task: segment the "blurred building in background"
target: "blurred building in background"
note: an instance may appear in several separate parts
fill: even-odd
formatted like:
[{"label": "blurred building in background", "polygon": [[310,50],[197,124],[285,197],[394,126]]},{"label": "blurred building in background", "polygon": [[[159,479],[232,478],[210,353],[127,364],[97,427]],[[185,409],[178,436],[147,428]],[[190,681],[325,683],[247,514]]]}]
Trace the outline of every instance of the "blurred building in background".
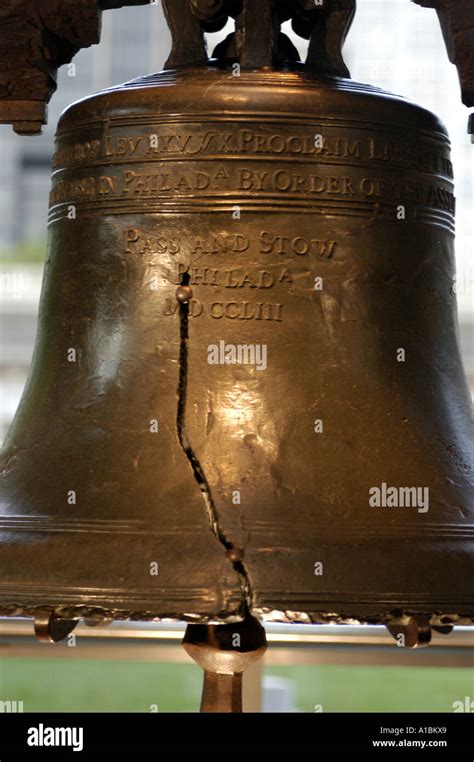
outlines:
[{"label": "blurred building in background", "polygon": [[73,60],[73,66],[63,66],[59,72],[57,91],[50,102],[48,123],[41,136],[26,137],[16,135],[9,126],[0,125],[0,442],[4,437],[18,404],[30,364],[36,328],[37,313],[47,232],[47,217],[54,135],[59,116],[68,105],[94,92],[162,68],[170,45],[170,36],[164,20],[160,4],[125,8],[103,13],[101,43],[81,51]]},{"label": "blurred building in background", "polygon": [[124,7],[123,9],[103,13],[101,43],[81,51],[73,60],[73,66],[63,66],[59,71],[57,92],[53,96],[49,105],[48,125],[44,127],[42,136],[22,137],[15,135],[10,127],[0,125],[0,249],[27,239],[44,239],[46,234],[46,224],[54,134],[60,114],[71,103],[100,90],[161,68],[166,57],[170,39],[160,5]]},{"label": "blurred building in background", "polygon": [[[67,105],[96,91],[160,69],[169,49],[170,41],[160,4],[104,12],[101,44],[79,52],[71,65],[60,70],[58,92],[53,96],[49,110],[49,122],[41,137],[19,137],[7,126],[0,126],[0,438],[4,436],[18,403],[31,359],[46,237],[46,225],[54,131],[60,114]],[[471,384],[474,389],[474,269],[471,263],[474,238],[474,149],[466,132],[467,110],[462,104],[456,70],[449,62],[435,12],[412,4],[409,0],[358,0],[358,11],[344,53],[354,80],[373,84],[405,96],[437,113],[447,124],[452,140],[457,202],[457,288],[460,311],[460,327],[464,360]],[[210,50],[230,30],[230,26],[217,35],[210,35]],[[304,42],[293,35],[293,41],[304,51]]]}]

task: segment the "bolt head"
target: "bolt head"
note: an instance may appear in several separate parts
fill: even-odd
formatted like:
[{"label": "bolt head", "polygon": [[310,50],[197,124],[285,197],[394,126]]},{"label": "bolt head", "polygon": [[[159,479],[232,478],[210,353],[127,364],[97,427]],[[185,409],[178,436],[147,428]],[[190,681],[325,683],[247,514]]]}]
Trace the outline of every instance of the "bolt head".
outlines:
[{"label": "bolt head", "polygon": [[226,555],[229,560],[233,563],[235,563],[241,561],[244,557],[244,553],[243,549],[237,548],[231,548],[226,551]]},{"label": "bolt head", "polygon": [[189,302],[193,295],[192,287],[184,285],[180,285],[176,290],[176,298],[179,303],[183,304]]}]

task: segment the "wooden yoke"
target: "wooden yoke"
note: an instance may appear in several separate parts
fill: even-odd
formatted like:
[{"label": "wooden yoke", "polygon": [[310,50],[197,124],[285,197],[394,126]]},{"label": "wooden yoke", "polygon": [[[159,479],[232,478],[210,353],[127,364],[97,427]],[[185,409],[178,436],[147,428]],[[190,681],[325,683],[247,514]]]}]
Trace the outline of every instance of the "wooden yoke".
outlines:
[{"label": "wooden yoke", "polygon": [[[57,71],[60,66],[69,63],[79,50],[99,42],[101,11],[121,7],[147,4],[151,0],[34,0],[4,0],[0,6],[0,123],[11,124],[16,132],[23,134],[38,134],[47,120],[47,104],[56,88]],[[449,58],[457,67],[461,84],[462,98],[466,106],[474,106],[474,4],[455,0],[412,0],[419,5],[436,9],[441,24]],[[317,32],[324,27],[315,24],[315,33],[311,34],[310,51],[307,65],[312,69],[311,62],[316,62],[321,69],[321,56],[325,57],[327,72],[344,76],[348,75],[340,55],[340,43],[352,19],[353,2],[349,0],[325,0],[319,13],[307,11],[308,19],[300,12],[310,7],[310,2],[299,0],[291,8],[299,12],[292,21],[296,31],[301,27],[304,37],[312,27],[312,15],[322,18],[326,16],[336,25],[333,35],[337,52],[322,50]],[[196,45],[200,58],[205,56],[202,35],[214,22],[207,19],[210,13],[215,15],[220,6],[218,1],[211,3],[211,11],[207,11],[205,0],[187,0],[196,18],[194,25],[199,33],[191,53],[196,57]],[[165,7],[168,17],[175,16],[180,4],[185,8],[186,0],[167,0]],[[174,39],[173,56],[178,59],[179,40]],[[278,0],[282,8],[288,5],[287,0]],[[239,12],[239,0],[231,0]],[[203,30],[198,29],[200,21]]]}]

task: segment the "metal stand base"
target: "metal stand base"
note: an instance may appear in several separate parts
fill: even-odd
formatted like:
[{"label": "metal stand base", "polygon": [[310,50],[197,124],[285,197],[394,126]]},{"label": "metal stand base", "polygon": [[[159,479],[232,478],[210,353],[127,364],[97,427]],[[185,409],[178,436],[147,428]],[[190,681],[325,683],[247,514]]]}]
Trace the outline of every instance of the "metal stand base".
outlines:
[{"label": "metal stand base", "polygon": [[204,671],[204,681],[200,712],[242,712],[242,677],[244,670],[262,657],[267,647],[264,627],[254,618],[248,615],[242,622],[226,625],[188,625],[183,642],[184,649]]}]

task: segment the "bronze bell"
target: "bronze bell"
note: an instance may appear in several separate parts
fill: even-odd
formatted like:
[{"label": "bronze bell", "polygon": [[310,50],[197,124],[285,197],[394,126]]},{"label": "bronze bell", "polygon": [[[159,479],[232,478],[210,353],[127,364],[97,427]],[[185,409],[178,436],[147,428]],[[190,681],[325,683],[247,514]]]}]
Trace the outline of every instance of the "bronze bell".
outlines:
[{"label": "bronze bell", "polygon": [[[0,534],[0,614],[37,616],[43,636],[53,639],[59,625],[79,619],[178,619],[221,627],[251,615],[265,621],[383,623],[413,646],[428,640],[430,629],[471,623],[474,612],[470,567],[473,533],[473,448],[470,398],[459,354],[453,274],[454,214],[453,182],[447,133],[435,115],[401,98],[350,80],[339,50],[353,16],[353,1],[309,11],[306,3],[232,1],[211,4],[169,0],[165,3],[174,43],[166,70],[96,94],[69,107],[59,122],[53,166],[49,244],[35,353],[30,376],[3,453]],[[236,30],[207,61],[202,30],[223,26],[229,14],[236,19]],[[279,25],[288,18],[310,42],[307,64],[301,64]]]}]

